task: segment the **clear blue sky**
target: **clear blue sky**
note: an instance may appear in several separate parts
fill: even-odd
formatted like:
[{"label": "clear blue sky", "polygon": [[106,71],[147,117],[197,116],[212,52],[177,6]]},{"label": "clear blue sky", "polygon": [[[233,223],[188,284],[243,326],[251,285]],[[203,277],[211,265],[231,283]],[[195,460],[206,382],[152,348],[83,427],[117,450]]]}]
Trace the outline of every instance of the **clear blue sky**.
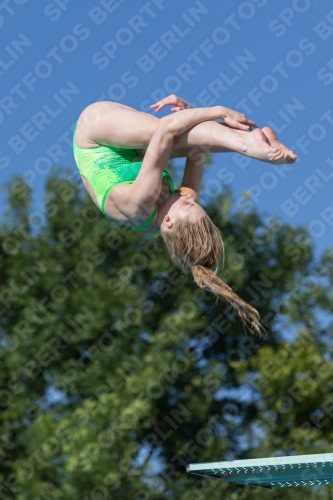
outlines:
[{"label": "clear blue sky", "polygon": [[174,92],[198,106],[221,104],[244,112],[262,127],[269,124],[277,129],[279,137],[299,155],[299,161],[287,169],[250,160],[245,162],[231,154],[215,155],[213,164],[206,176],[207,188],[202,197],[216,196],[226,181],[239,201],[246,190],[258,209],[268,214],[276,214],[285,221],[306,225],[313,236],[318,252],[331,245],[333,232],[333,98],[333,4],[327,0],[281,0],[277,2],[264,0],[222,2],[187,0],[180,2],[161,0],[140,1],[118,0],[83,1],[79,3],[69,0],[35,3],[31,0],[7,0],[0,3],[0,30],[1,34],[0,65],[1,90],[0,105],[0,175],[2,184],[14,173],[24,174],[34,187],[34,203],[36,210],[40,210],[46,174],[53,165],[62,164],[76,169],[70,145],[72,126],[85,106],[99,99],[115,100],[145,111],[156,98]]}]

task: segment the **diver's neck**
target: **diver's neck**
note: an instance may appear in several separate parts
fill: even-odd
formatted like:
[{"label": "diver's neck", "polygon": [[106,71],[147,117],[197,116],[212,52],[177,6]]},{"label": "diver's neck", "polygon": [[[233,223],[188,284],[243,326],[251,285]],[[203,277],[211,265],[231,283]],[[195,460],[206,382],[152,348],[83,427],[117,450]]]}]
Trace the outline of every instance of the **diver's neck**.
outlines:
[{"label": "diver's neck", "polygon": [[161,204],[162,205],[157,204],[157,209],[155,219],[154,221],[156,226],[156,229],[160,230],[162,224],[165,216],[167,213],[166,206],[165,208],[166,203],[165,202]]}]

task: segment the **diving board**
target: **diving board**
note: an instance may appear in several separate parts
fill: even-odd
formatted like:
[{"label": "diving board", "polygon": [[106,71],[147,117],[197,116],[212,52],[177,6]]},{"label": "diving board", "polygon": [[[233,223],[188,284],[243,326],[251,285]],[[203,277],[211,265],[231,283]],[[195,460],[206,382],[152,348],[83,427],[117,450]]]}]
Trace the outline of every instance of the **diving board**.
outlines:
[{"label": "diving board", "polygon": [[287,487],[326,485],[333,484],[333,453],[328,453],[324,454],[319,454],[275,457],[256,459],[228,461],[194,464],[189,464],[186,469],[188,473],[209,478],[214,477],[228,482],[262,488],[269,489]]}]

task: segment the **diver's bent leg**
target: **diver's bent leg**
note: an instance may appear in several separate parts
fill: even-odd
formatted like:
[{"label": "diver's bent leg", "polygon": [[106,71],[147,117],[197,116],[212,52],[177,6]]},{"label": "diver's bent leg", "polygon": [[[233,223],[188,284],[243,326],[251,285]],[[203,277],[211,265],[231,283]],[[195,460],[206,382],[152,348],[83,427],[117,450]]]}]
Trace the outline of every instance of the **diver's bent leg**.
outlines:
[{"label": "diver's bent leg", "polygon": [[[109,102],[99,102],[89,106],[84,110],[79,119],[76,136],[76,141],[79,147],[93,147],[100,144],[123,148],[140,149],[146,149],[159,123],[159,119],[147,113],[141,112],[120,104]],[[206,121],[195,126],[175,138],[175,149],[199,147],[208,152],[235,152],[264,161],[276,163],[284,163],[287,155],[276,148],[271,147],[266,141],[266,137],[260,129],[256,129],[250,133],[232,129],[213,121]]]}]

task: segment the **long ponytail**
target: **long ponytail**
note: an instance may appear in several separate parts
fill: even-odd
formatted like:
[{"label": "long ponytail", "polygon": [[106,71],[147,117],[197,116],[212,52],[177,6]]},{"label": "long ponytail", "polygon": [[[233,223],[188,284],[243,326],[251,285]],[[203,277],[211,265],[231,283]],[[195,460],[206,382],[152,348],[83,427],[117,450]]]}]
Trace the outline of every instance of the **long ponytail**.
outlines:
[{"label": "long ponytail", "polygon": [[243,325],[246,330],[255,331],[260,335],[264,328],[261,323],[259,314],[257,310],[238,296],[224,281],[220,279],[212,269],[196,264],[191,269],[195,283],[201,288],[206,289],[216,295],[223,297],[237,312]]},{"label": "long ponytail", "polygon": [[259,313],[254,307],[247,303],[231,290],[233,289],[217,276],[218,265],[221,255],[224,256],[224,248],[222,239],[219,231],[207,215],[193,223],[185,219],[176,221],[171,231],[161,230],[161,234],[172,259],[177,266],[182,267],[186,265],[190,267],[195,283],[201,288],[209,290],[212,293],[225,299],[237,312],[245,330],[260,334],[266,331],[260,320]]}]

